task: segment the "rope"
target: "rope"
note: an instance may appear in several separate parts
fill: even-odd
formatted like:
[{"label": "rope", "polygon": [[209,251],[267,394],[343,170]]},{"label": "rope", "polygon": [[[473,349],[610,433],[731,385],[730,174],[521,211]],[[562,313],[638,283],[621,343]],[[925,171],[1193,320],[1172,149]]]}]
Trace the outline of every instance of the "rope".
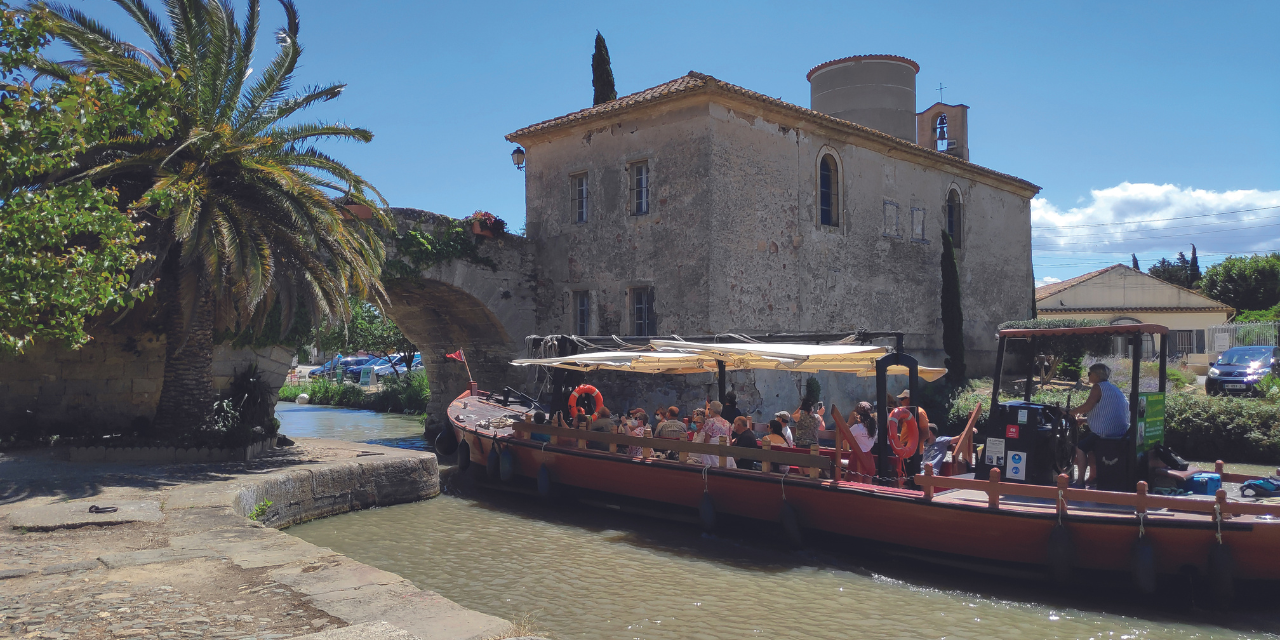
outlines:
[{"label": "rope", "polygon": [[708,476],[708,472],[711,467],[711,464],[707,464],[702,467],[701,473],[704,483],[704,491],[709,492]]},{"label": "rope", "polygon": [[1063,489],[1059,488],[1058,493],[1058,525],[1060,526],[1063,524],[1062,519],[1063,513],[1065,510],[1066,503]]},{"label": "rope", "polygon": [[786,500],[785,489],[785,481],[788,475],[790,470],[790,466],[787,466],[783,471],[781,479],[781,483],[782,499],[785,503]]},{"label": "rope", "polygon": [[1145,535],[1145,530],[1144,521],[1146,513],[1142,512],[1137,512],[1138,521],[1139,527],[1139,539],[1143,538]]},{"label": "rope", "polygon": [[1221,527],[1222,521],[1221,508],[1221,504],[1215,501],[1214,507],[1215,511],[1215,519],[1217,527],[1216,538],[1219,545],[1223,544]]}]

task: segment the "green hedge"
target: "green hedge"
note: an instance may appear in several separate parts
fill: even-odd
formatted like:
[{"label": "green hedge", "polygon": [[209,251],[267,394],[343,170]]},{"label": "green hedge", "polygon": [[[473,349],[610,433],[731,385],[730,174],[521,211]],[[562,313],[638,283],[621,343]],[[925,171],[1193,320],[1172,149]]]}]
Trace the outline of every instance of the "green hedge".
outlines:
[{"label": "green hedge", "polygon": [[[1212,397],[1188,393],[1168,393],[1166,404],[1166,443],[1185,458],[1200,460],[1222,460],[1230,462],[1268,464],[1280,464],[1280,405],[1266,400],[1229,397]],[[957,433],[964,425],[969,413],[979,400],[984,404],[980,420],[986,420],[990,402],[989,381],[972,381],[970,387],[955,397],[948,411],[948,432]],[[1035,402],[1066,405],[1066,390],[1037,391],[1032,397]],[[1087,396],[1085,391],[1078,391],[1072,395],[1071,403],[1078,406]],[[974,388],[986,385],[986,393]],[[1017,399],[1009,395],[1006,400]]]},{"label": "green hedge", "polygon": [[1280,463],[1280,406],[1271,402],[1250,398],[1216,397],[1176,393],[1167,395],[1166,408],[1166,443],[1181,455],[1190,459],[1269,464]]},{"label": "green hedge", "polygon": [[381,378],[382,388],[378,391],[370,393],[358,385],[347,383],[338,384],[325,378],[315,378],[305,385],[282,387],[278,395],[280,401],[294,402],[301,393],[309,395],[309,404],[340,406],[386,412],[417,414],[424,412],[430,399],[430,391],[427,376],[419,371],[399,377],[391,376]]}]

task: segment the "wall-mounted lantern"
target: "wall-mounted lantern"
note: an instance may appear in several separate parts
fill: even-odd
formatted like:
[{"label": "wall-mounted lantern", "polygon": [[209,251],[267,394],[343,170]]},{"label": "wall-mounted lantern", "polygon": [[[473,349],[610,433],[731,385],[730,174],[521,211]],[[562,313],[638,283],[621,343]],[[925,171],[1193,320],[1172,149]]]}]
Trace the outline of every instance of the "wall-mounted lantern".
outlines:
[{"label": "wall-mounted lantern", "polygon": [[512,160],[516,168],[523,171],[525,164],[525,150],[520,147],[516,147],[511,154]]}]

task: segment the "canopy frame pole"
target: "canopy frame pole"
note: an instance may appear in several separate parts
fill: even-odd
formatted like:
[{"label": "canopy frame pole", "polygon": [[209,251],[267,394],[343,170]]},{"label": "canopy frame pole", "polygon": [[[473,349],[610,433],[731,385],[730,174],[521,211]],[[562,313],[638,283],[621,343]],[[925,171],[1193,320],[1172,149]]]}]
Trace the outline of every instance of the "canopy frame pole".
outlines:
[{"label": "canopy frame pole", "polygon": [[717,375],[718,391],[717,399],[723,403],[726,395],[726,363],[722,360],[717,360],[717,367],[718,371]]},{"label": "canopy frame pole", "polygon": [[1037,343],[1037,339],[1034,335],[1030,340],[1026,383],[1024,386],[1024,402],[1030,402],[1032,397],[1034,384],[1033,381],[1037,372],[1037,362],[1038,356]]},{"label": "canopy frame pole", "polygon": [[[903,351],[904,333],[899,331],[862,331],[858,332],[830,333],[772,333],[740,336],[751,340],[763,343],[813,343],[836,342],[852,337],[858,337],[860,343],[867,344],[876,339],[895,339],[896,351]],[[614,336],[575,336],[576,340],[597,346],[617,347],[618,341],[639,346],[648,344],[652,340],[665,338],[661,336]],[[667,336],[666,338],[692,342],[715,343],[720,342],[727,334],[702,336]],[[545,338],[564,337],[555,335],[543,336],[528,336],[526,340],[540,341]]]},{"label": "canopy frame pole", "polygon": [[889,464],[889,455],[891,451],[888,444],[888,410],[887,371],[890,366],[898,365],[907,367],[909,376],[908,387],[913,402],[918,406],[918,361],[910,355],[900,352],[893,352],[876,359],[877,431],[877,440],[879,447],[876,460],[877,470],[876,474],[880,478],[889,478],[893,472]]}]

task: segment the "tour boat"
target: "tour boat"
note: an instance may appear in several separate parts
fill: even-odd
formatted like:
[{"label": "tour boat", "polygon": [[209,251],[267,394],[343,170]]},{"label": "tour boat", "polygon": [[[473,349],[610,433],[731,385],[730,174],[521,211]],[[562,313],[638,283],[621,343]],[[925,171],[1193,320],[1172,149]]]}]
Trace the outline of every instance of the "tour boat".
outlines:
[{"label": "tour boat", "polygon": [[[979,409],[975,409],[953,455],[935,475],[929,465],[905,487],[896,455],[879,457],[861,452],[845,423],[838,418],[835,447],[751,449],[711,443],[634,436],[533,423],[531,402],[513,403],[511,393],[484,392],[474,383],[448,407],[449,427],[440,452],[458,446],[459,467],[480,466],[497,482],[534,481],[543,496],[570,488],[615,495],[659,505],[675,505],[712,528],[718,515],[730,515],[779,526],[796,545],[806,529],[887,543],[902,549],[993,570],[1030,569],[1066,583],[1074,570],[1130,572],[1139,590],[1153,592],[1160,576],[1193,572],[1207,578],[1218,601],[1229,601],[1236,580],[1280,580],[1280,504],[1229,499],[1222,489],[1212,496],[1178,497],[1147,493],[1147,482],[1138,482],[1133,492],[1086,490],[1067,486],[1067,474],[1044,486],[1000,477],[1016,473],[1013,464],[992,466],[980,479],[967,472],[974,460],[972,442]],[[946,371],[922,367],[901,349],[900,334],[897,350],[868,344],[718,343],[653,340],[633,351],[611,351],[514,361],[515,365],[552,367],[572,371],[622,371],[640,374],[721,372],[728,370],[839,371],[877,378],[877,397],[885,398],[886,375],[908,374],[913,392],[918,377],[933,381]],[[760,461],[760,470],[730,467],[731,458]],[[881,442],[903,437],[903,431],[880,428]],[[1242,482],[1254,477],[1221,472],[1223,482]],[[1001,341],[1025,337],[1028,333],[1002,332]],[[711,464],[687,462],[689,456],[709,456]],[[677,451],[679,459],[668,459],[656,451]]]}]

